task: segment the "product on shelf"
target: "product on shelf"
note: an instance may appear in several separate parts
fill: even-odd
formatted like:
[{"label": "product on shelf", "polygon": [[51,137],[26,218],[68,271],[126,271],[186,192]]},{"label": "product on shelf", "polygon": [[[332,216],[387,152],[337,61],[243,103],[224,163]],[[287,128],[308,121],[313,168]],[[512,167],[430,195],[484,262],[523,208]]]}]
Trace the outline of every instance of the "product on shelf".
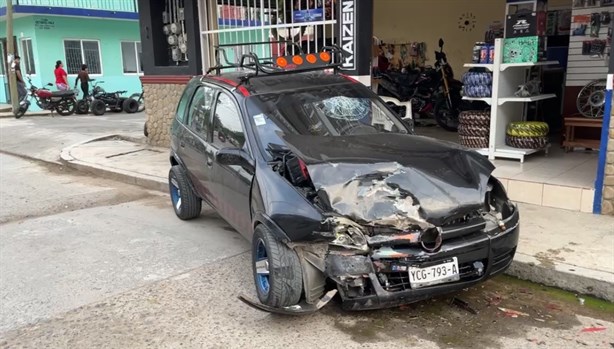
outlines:
[{"label": "product on shelf", "polygon": [[483,42],[476,42],[473,48],[472,52],[472,63],[481,64],[490,64],[494,63],[494,45]]},{"label": "product on shelf", "polygon": [[463,95],[469,97],[479,98],[490,97],[492,94],[492,74],[488,72],[482,71],[469,71],[463,75],[462,79],[463,87]]},{"label": "product on shelf", "polygon": [[506,38],[504,42],[503,57],[503,63],[521,63],[538,62],[538,61],[542,55],[542,50],[543,40],[536,36],[529,36],[525,37]]},{"label": "product on shelf", "polygon": [[464,111],[460,113],[459,118],[459,125],[464,125],[480,127],[485,127],[490,128],[490,111],[480,111],[470,110],[468,111]]},{"label": "product on shelf", "polygon": [[517,137],[536,137],[547,136],[549,133],[549,127],[547,123],[543,122],[513,122],[509,123],[506,130],[506,134],[510,136]]},{"label": "product on shelf", "polygon": [[541,82],[537,79],[533,79],[524,84],[520,85],[519,84],[517,91],[513,94],[517,97],[528,97],[537,95],[541,94]]},{"label": "product on shelf", "polygon": [[488,137],[490,133],[490,129],[488,127],[459,124],[458,131],[459,135],[465,136],[478,137]]},{"label": "product on shelf", "polygon": [[541,149],[547,146],[549,141],[547,136],[533,137],[517,137],[506,135],[506,145],[516,148],[527,149]]},{"label": "product on shelf", "polygon": [[459,140],[461,145],[464,146],[468,148],[488,148],[489,144],[489,137],[477,137],[465,136],[459,135]]},{"label": "product on shelf", "polygon": [[459,116],[459,128],[458,126],[459,140],[460,144],[469,148],[488,148],[490,131],[490,112],[477,110],[462,111]]},{"label": "product on shelf", "polygon": [[549,127],[547,123],[543,122],[533,122],[529,121],[527,122],[513,122],[509,123],[506,129],[506,145],[517,148],[528,149],[540,149],[546,147],[548,143],[548,139]]}]

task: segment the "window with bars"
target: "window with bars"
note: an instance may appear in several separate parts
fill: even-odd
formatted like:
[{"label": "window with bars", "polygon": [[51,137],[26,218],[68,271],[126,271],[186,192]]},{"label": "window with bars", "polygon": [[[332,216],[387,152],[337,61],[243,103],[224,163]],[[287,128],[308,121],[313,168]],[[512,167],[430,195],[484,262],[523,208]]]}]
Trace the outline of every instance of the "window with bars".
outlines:
[{"label": "window with bars", "polygon": [[65,67],[68,74],[78,74],[81,69],[81,64],[87,64],[90,74],[97,75],[102,75],[101,58],[99,44],[99,42],[94,40],[64,40],[65,57],[66,57]]},{"label": "window with bars", "polygon": [[31,75],[36,73],[33,55],[32,40],[29,38],[21,40],[21,50],[22,54],[21,55],[22,69],[24,73]]},{"label": "window with bars", "polygon": [[141,42],[121,42],[121,48],[123,67],[123,73],[128,74],[143,73],[142,62],[142,57]]}]

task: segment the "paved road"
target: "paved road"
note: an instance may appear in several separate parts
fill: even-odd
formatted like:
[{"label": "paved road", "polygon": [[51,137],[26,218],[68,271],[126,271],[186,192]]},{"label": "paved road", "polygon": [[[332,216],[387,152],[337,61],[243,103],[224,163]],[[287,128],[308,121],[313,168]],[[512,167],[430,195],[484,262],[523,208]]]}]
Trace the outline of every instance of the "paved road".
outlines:
[{"label": "paved road", "polygon": [[[452,296],[396,309],[357,313],[343,312],[335,301],[318,313],[304,317],[284,317],[256,311],[239,302],[236,296],[242,293],[254,296],[247,242],[207,209],[199,220],[184,223],[175,218],[167,197],[130,186],[80,175],[54,165],[44,165],[0,154],[0,298],[0,348],[311,348],[315,347],[372,348],[406,347],[425,348],[611,348],[614,341],[614,313],[612,306],[587,300],[583,306],[573,296],[503,277],[455,295],[469,304],[476,314],[449,304]],[[527,313],[516,318],[506,316],[499,308],[508,308]],[[598,332],[581,332],[590,327],[606,328]]]},{"label": "paved road", "polygon": [[197,221],[186,223],[177,219],[169,205],[169,199],[165,196],[145,191],[139,188],[65,172],[61,167],[52,165],[43,166],[8,155],[0,155],[0,175],[2,182],[0,189],[0,298],[2,302],[0,321],[0,331],[4,331],[82,306],[119,293],[182,273],[214,261],[247,251],[248,244],[224,222],[212,214],[205,214]]},{"label": "paved road", "polygon": [[[337,303],[332,303],[320,312],[306,317],[290,318],[266,314],[247,307],[235,299],[240,293],[254,294],[247,242],[210,211],[204,210],[201,219],[184,223],[175,218],[167,197],[135,187],[85,176],[54,165],[43,165],[0,153],[0,348],[226,348],[339,347],[494,348],[535,348],[554,347],[611,348],[614,341],[614,308],[588,301],[583,307],[572,295],[551,291],[502,277],[457,295],[479,313],[475,315],[449,304],[450,296],[397,309],[362,313],[344,313]],[[107,116],[38,117],[0,120],[0,150],[53,162],[58,160],[60,148],[95,137],[115,133],[141,136],[145,115],[107,114]],[[515,309],[528,314],[515,318],[505,316],[499,307]],[[588,327],[607,328],[595,333],[580,331]]]},{"label": "paved road", "polygon": [[139,137],[143,137],[143,127],[146,117],[144,112],[135,114],[115,113],[107,113],[103,116],[88,115],[84,116],[78,115],[49,117],[51,116],[25,117],[21,119],[7,118],[0,119],[0,150],[9,153],[23,155],[38,159],[59,162],[59,149],[96,137],[112,134],[119,134]]}]

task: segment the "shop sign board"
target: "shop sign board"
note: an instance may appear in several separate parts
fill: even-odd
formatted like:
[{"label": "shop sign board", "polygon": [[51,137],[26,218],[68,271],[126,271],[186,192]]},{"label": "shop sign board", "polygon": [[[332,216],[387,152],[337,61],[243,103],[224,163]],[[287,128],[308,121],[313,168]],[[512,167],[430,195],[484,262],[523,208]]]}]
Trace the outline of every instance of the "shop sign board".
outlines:
[{"label": "shop sign board", "polygon": [[347,52],[343,62],[342,68],[348,70],[356,70],[356,64],[355,56],[356,52],[356,28],[355,24],[357,0],[341,0],[341,13],[339,17],[340,27],[341,48]]},{"label": "shop sign board", "polygon": [[315,22],[324,20],[324,8],[316,8],[314,9],[295,10],[293,14],[293,23],[298,23]]}]

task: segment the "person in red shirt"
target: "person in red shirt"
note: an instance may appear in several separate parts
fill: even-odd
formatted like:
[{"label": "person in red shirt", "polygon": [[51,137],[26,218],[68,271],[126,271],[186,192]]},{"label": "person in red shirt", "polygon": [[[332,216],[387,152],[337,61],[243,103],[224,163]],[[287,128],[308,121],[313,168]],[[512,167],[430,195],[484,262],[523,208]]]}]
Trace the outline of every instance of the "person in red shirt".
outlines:
[{"label": "person in red shirt", "polygon": [[56,63],[54,72],[56,80],[56,85],[59,91],[60,90],[68,90],[69,86],[68,85],[67,74],[65,70],[63,68],[63,64],[61,60],[58,60]]}]

